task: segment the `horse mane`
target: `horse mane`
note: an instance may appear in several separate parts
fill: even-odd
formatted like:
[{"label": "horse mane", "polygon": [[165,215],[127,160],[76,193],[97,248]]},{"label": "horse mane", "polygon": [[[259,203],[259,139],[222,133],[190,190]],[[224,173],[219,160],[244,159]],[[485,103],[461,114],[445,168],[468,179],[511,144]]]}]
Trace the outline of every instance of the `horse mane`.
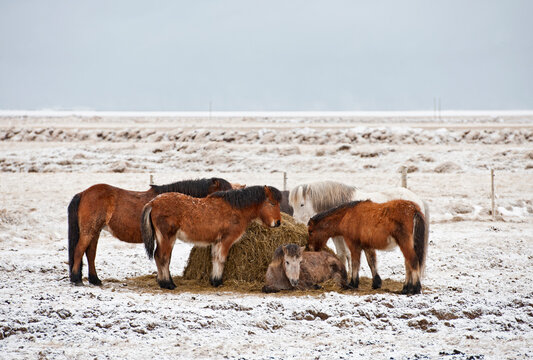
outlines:
[{"label": "horse mane", "polygon": [[[244,208],[261,203],[266,200],[266,195],[265,191],[264,186],[251,186],[243,189],[230,190],[226,191],[221,191],[210,194],[209,197],[216,197],[221,198],[227,202],[233,207],[240,209]],[[273,187],[267,186],[275,200],[279,203],[281,202],[282,196],[281,192],[277,189]]]},{"label": "horse mane", "polygon": [[295,204],[297,203],[296,199],[299,193],[298,188],[302,187],[302,193],[312,201],[313,207],[316,212],[320,212],[325,211],[340,204],[351,201],[356,190],[356,188],[342,183],[331,181],[321,181],[312,183],[299,185],[296,189],[291,190],[290,197],[292,203]]},{"label": "horse mane", "polygon": [[231,184],[224,179],[220,178],[204,178],[202,179],[186,180],[164,185],[151,185],[152,190],[158,195],[164,193],[172,192],[176,192],[199,198],[206,197],[209,193],[209,189],[217,180],[223,189],[231,189]]},{"label": "horse mane", "polygon": [[301,256],[301,247],[296,244],[286,244],[288,245],[284,245],[284,249],[287,256],[292,257],[296,257]]},{"label": "horse mane", "polygon": [[309,224],[311,221],[316,223],[338,211],[349,208],[352,208],[356,206],[360,203],[367,202],[371,201],[369,200],[360,200],[356,201],[352,201],[344,203],[325,211],[319,213],[313,216],[309,221]]},{"label": "horse mane", "polygon": [[283,249],[283,245],[281,245],[273,252],[272,262],[276,261],[280,261],[283,259],[284,255]]}]

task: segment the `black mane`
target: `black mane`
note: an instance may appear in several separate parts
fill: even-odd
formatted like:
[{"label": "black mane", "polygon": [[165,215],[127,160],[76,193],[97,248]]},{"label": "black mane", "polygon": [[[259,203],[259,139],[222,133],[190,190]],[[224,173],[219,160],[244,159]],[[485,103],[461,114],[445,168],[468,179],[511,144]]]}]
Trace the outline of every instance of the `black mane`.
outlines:
[{"label": "black mane", "polygon": [[231,184],[227,181],[221,178],[205,178],[201,179],[189,180],[180,181],[173,183],[165,185],[151,185],[151,187],[157,195],[164,193],[172,192],[176,192],[199,198],[206,197],[209,193],[210,188],[217,180],[222,189],[227,190],[231,189]]},{"label": "black mane", "polygon": [[371,200],[362,200],[358,201],[353,201],[341,204],[335,207],[325,211],[319,213],[315,215],[310,219],[308,223],[312,221],[316,223],[317,222],[325,218],[342,209],[354,207],[360,203],[369,201]]},{"label": "black mane", "polygon": [[[210,197],[217,197],[221,198],[227,202],[232,206],[240,209],[248,207],[265,201],[266,197],[264,186],[252,186],[242,189],[216,192],[210,195]],[[274,198],[278,203],[281,202],[282,196],[281,192],[277,189],[273,187],[269,186],[268,187],[271,193]]]}]

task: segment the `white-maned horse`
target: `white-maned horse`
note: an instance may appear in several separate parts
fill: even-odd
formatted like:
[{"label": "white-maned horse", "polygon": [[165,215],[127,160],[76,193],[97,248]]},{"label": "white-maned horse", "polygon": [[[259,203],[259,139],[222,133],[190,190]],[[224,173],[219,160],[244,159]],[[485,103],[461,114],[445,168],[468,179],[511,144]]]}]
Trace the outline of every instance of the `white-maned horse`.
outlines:
[{"label": "white-maned horse", "polygon": [[[316,214],[330,209],[341,204],[351,201],[362,200],[370,200],[377,203],[385,202],[396,199],[410,200],[416,203],[424,214],[428,225],[426,228],[425,241],[427,242],[429,231],[429,211],[428,204],[413,192],[405,188],[399,187],[388,188],[378,192],[366,192],[362,191],[356,187],[333,181],[323,181],[306,184],[300,184],[291,190],[289,196],[289,204],[293,207],[294,211],[293,217],[298,221],[307,224],[308,220]],[[342,262],[347,265],[348,278],[351,278],[352,270],[351,254],[349,252],[342,237],[332,238],[337,254]],[[364,250],[366,258],[372,273],[372,287],[376,289],[381,287],[381,279],[378,273],[377,266],[376,250]]]}]

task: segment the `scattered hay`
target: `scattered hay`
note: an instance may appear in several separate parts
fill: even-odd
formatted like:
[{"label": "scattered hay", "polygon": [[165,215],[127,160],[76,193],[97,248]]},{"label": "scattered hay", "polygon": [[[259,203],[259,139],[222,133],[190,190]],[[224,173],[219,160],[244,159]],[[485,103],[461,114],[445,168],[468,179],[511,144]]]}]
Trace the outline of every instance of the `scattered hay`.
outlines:
[{"label": "scattered hay", "polygon": [[[193,280],[187,280],[182,277],[176,276],[172,278],[177,287],[173,290],[161,289],[156,281],[156,275],[155,274],[141,276],[127,279],[126,280],[106,279],[104,284],[120,284],[124,287],[133,291],[156,294],[170,292],[175,293],[210,294],[224,292],[229,292],[252,295],[260,295],[268,297],[275,296],[281,297],[290,296],[316,296],[330,292],[336,292],[348,295],[359,296],[382,294],[400,294],[403,286],[403,282],[390,279],[383,279],[382,288],[374,290],[371,286],[372,282],[372,278],[364,277],[360,277],[360,284],[358,289],[341,289],[331,280],[322,283],[320,289],[306,290],[286,290],[270,294],[265,294],[261,292],[264,282],[260,281],[249,282],[245,281],[229,280],[218,288],[212,287],[207,281]],[[423,292],[427,293],[431,292],[431,288],[423,287]],[[112,288],[117,285],[111,285]]]},{"label": "scattered hay", "polygon": [[[241,240],[231,248],[225,265],[223,278],[225,283],[217,289],[209,285],[209,276],[211,272],[211,258],[210,247],[193,247],[182,277],[176,276],[172,278],[177,287],[173,290],[161,289],[157,283],[155,274],[131,278],[121,281],[109,279],[105,282],[120,283],[130,289],[142,292],[158,293],[167,292],[207,294],[227,291],[245,294],[261,294],[265,296],[316,296],[331,291],[358,296],[385,293],[400,293],[404,282],[384,278],[381,289],[374,290],[371,286],[372,279],[364,277],[360,278],[359,290],[342,290],[331,280],[322,283],[320,289],[312,290],[288,290],[273,294],[265,294],[261,293],[267,268],[271,261],[274,250],[279,246],[284,244],[293,243],[303,246],[307,243],[307,226],[298,223],[290,216],[282,212],[282,224],[279,228],[269,229],[257,223],[252,223],[247,229]],[[423,291],[429,291],[426,287]]]},{"label": "scattered hay", "polygon": [[[293,243],[304,247],[307,243],[307,226],[299,224],[289,215],[282,213],[282,223],[280,227],[269,229],[258,223],[251,223],[240,241],[231,247],[224,268],[223,279],[225,283],[230,280],[263,283],[265,274],[275,249],[281,245]],[[199,280],[208,283],[210,273],[212,268],[210,247],[194,247],[191,251],[183,276],[184,280]]]}]

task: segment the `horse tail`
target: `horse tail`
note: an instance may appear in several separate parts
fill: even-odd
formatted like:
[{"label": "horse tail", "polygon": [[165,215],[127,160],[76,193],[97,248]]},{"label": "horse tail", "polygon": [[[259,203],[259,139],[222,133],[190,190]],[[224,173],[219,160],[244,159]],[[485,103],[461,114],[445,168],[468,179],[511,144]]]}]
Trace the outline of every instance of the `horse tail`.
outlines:
[{"label": "horse tail", "polygon": [[145,249],[149,259],[151,259],[154,257],[155,245],[154,227],[151,218],[151,214],[152,208],[150,204],[146,204],[143,209],[141,219],[141,234],[143,242],[145,246]]},{"label": "horse tail", "polygon": [[[81,194],[77,193],[72,199],[68,206],[68,243],[69,265],[69,274],[72,275],[71,272],[74,261],[74,256],[76,247],[79,241],[80,235],[79,223],[78,218],[78,211],[81,198]],[[83,262],[80,262],[80,273],[81,273]]]},{"label": "horse tail", "polygon": [[[428,203],[425,201],[423,201],[425,212],[424,210],[425,226],[425,230],[424,241],[426,252],[427,254],[427,249],[429,241],[429,237],[430,219],[430,212]],[[421,275],[423,275],[425,270],[424,268],[420,269],[422,270]]]},{"label": "horse tail", "polygon": [[423,214],[418,210],[414,214],[414,227],[413,231],[414,249],[417,256],[419,268],[422,274],[424,271],[428,244],[427,241],[428,238],[426,230],[428,226],[427,225],[426,220]]}]

